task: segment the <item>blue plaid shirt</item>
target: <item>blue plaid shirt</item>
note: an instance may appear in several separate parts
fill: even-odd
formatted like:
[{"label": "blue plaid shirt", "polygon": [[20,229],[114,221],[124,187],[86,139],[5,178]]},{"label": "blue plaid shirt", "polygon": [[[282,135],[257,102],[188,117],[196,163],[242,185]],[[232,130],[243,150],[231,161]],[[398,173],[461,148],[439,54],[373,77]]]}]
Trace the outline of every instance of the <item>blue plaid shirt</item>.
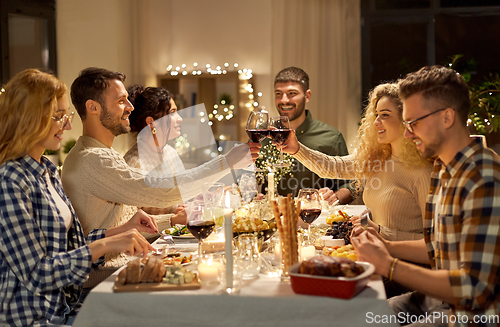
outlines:
[{"label": "blue plaid shirt", "polygon": [[[91,253],[85,239],[81,225],[69,201],[64,192],[55,166],[43,156],[41,164],[28,155],[0,165],[0,231],[2,236],[0,240],[0,325],[6,324],[20,326],[24,326],[53,323],[59,324],[64,322],[67,315],[77,302],[83,285],[91,269]],[[68,231],[49,190],[44,175],[47,171],[55,189],[71,210],[73,221]],[[95,230],[88,236],[87,241],[91,242],[104,237],[104,230]]]}]

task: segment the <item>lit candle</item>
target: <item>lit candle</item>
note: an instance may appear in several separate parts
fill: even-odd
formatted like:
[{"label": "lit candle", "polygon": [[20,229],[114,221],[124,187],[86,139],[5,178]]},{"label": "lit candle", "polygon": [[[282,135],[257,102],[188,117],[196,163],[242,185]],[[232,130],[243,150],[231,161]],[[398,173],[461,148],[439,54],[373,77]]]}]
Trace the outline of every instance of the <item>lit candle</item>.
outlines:
[{"label": "lit candle", "polygon": [[303,261],[315,256],[316,253],[315,248],[313,245],[308,245],[310,246],[300,247],[299,251],[300,261]]},{"label": "lit candle", "polygon": [[274,182],[274,173],[270,172],[269,174],[268,172],[268,186],[269,200],[274,200],[274,191],[275,187]]},{"label": "lit candle", "polygon": [[225,241],[225,246],[226,268],[226,289],[233,289],[233,268],[232,245],[233,234],[232,227],[232,215],[235,213],[231,205],[231,196],[230,192],[226,192],[225,197],[224,221]]},{"label": "lit candle", "polygon": [[218,269],[221,264],[217,261],[216,261],[211,258],[205,262],[201,262],[198,266],[198,272],[200,279],[201,282],[209,284],[213,283],[218,282]]},{"label": "lit candle", "polygon": [[275,244],[274,251],[274,256],[275,260],[280,260],[281,256],[281,249],[280,244],[279,242]]}]

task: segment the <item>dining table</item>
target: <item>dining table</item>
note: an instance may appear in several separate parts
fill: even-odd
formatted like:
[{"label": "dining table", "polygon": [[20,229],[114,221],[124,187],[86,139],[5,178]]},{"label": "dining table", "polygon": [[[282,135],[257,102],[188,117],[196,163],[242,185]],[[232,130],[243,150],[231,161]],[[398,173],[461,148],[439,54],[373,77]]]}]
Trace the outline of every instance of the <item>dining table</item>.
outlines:
[{"label": "dining table", "polygon": [[[260,273],[257,278],[243,282],[241,289],[235,294],[228,294],[223,291],[220,285],[204,286],[197,290],[133,292],[114,292],[114,285],[118,272],[117,271],[95,287],[87,296],[73,324],[75,326],[233,326],[290,326],[361,326],[394,315],[387,302],[383,282],[381,276],[374,274],[370,277],[367,287],[350,299],[295,294],[289,282],[283,281],[275,274]],[[196,243],[192,241],[175,240],[176,245],[196,249]],[[363,208],[354,206],[345,212],[361,213]],[[162,246],[161,241],[154,241],[153,246],[158,248]],[[384,323],[386,327],[392,323]],[[196,268],[194,261],[192,269]]]}]

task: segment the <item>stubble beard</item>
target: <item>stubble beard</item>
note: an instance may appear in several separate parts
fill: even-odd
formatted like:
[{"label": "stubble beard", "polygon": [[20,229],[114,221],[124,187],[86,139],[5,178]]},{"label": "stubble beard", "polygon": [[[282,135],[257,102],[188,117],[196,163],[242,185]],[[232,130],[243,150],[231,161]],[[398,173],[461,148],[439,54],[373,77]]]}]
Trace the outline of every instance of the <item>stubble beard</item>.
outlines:
[{"label": "stubble beard", "polygon": [[100,121],[102,125],[106,128],[115,136],[128,133],[131,129],[130,126],[123,126],[121,123],[121,116],[118,121],[111,115],[104,104],[101,104],[102,109],[102,113],[100,117]]},{"label": "stubble beard", "polygon": [[427,159],[432,158],[439,156],[440,149],[444,141],[444,137],[441,132],[438,132],[436,136],[432,142],[429,145],[425,146],[423,151],[421,151],[422,156]]},{"label": "stubble beard", "polygon": [[295,120],[299,118],[301,116],[305,109],[305,95],[302,102],[297,104],[295,108],[295,110],[289,111],[284,113],[280,110],[282,109],[278,107],[278,112],[279,112],[281,116],[286,116],[288,117],[290,122]]}]

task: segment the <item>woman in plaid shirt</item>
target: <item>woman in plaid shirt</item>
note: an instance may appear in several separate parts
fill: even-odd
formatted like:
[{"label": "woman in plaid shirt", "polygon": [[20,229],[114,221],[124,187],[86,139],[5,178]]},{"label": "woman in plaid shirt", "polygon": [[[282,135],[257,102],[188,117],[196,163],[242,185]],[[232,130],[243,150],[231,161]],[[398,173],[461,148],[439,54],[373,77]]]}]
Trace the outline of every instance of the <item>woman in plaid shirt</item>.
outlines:
[{"label": "woman in plaid shirt", "polygon": [[63,190],[57,168],[42,155],[45,149],[58,150],[64,130],[70,130],[73,113],[68,113],[69,105],[66,85],[52,75],[32,69],[17,74],[5,87],[0,94],[0,188],[0,230],[2,237],[0,241],[0,325],[14,325],[19,326],[65,324],[73,314],[81,292],[81,288],[90,273],[92,264],[106,253],[124,251],[130,254],[142,253],[145,257],[151,246],[138,231],[157,232],[156,224],[151,217],[143,214],[135,216],[122,226],[106,230],[94,230],[85,238],[79,221]]}]

